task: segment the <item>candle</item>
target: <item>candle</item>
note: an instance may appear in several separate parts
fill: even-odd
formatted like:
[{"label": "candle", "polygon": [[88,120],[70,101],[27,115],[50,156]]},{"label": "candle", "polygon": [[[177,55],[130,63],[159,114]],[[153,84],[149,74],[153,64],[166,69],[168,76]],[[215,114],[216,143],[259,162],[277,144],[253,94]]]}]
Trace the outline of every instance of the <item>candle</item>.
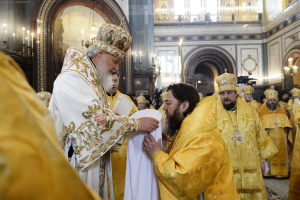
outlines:
[{"label": "candle", "polygon": [[33,41],[34,33],[31,33],[32,39],[31,38],[32,47],[33,49]]},{"label": "candle", "polygon": [[91,41],[91,34],[90,37],[89,41]]},{"label": "candle", "polygon": [[27,35],[28,41],[27,39],[28,44],[28,48],[30,43],[29,31],[27,31]]},{"label": "candle", "polygon": [[3,24],[4,30],[4,41],[6,41],[6,32],[7,34],[6,29],[6,24]]},{"label": "candle", "polygon": [[82,38],[83,41],[84,39],[84,38],[83,34],[84,30],[81,30]]},{"label": "candle", "polygon": [[141,60],[142,56],[142,52],[140,50],[139,54],[140,52],[140,63],[142,63]]},{"label": "candle", "polygon": [[13,32],[13,52],[15,49],[15,34]]},{"label": "candle", "polygon": [[22,28],[23,32],[23,44],[26,44],[24,43],[25,41],[24,42],[25,36],[25,28],[24,27]]}]

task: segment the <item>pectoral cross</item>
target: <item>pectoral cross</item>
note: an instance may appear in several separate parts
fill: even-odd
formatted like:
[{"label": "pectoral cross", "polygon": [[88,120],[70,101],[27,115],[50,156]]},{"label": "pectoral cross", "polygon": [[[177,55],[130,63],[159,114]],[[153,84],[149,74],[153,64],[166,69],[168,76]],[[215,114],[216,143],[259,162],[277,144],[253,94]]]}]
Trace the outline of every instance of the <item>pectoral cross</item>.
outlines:
[{"label": "pectoral cross", "polygon": [[275,125],[277,128],[278,124],[276,120],[275,120],[274,126]]},{"label": "pectoral cross", "polygon": [[241,144],[243,144],[242,140],[243,142],[244,137],[245,136],[241,135],[239,130],[235,130],[234,132],[234,136],[231,138],[235,140],[235,147],[237,144],[237,138],[240,142],[241,140]]}]

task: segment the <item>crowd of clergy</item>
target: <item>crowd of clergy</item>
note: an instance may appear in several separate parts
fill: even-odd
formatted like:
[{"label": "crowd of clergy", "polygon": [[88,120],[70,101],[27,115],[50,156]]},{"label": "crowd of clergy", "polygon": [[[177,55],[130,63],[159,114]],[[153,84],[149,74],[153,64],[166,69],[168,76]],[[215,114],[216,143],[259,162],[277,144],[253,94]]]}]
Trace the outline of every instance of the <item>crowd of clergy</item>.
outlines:
[{"label": "crowd of clergy", "polygon": [[[21,69],[12,58],[0,53],[0,122],[1,126],[0,139],[0,199],[124,199],[128,135],[139,131],[145,133],[142,149],[152,162],[154,167],[159,189],[159,199],[164,200],[180,199],[223,200],[267,200],[263,177],[290,178],[289,200],[300,199],[300,136],[299,132],[300,120],[300,90],[296,88],[278,92],[272,88],[265,91],[259,103],[254,100],[252,86],[244,86],[241,90],[237,85],[237,78],[234,74],[224,73],[217,77],[218,92],[210,96],[204,97],[191,85],[184,83],[171,84],[161,95],[162,103],[159,107],[162,117],[162,140],[156,141],[150,133],[158,128],[159,121],[149,117],[137,119],[129,117],[140,110],[154,109],[149,96],[142,94],[135,99],[121,93],[118,89],[119,82],[118,65],[124,57],[132,42],[130,34],[120,26],[105,24],[100,27],[96,43],[84,53],[75,48],[68,48],[61,73],[55,81],[52,95],[48,92],[37,93],[29,86]],[[113,109],[121,94],[134,104],[128,116],[117,114]],[[117,45],[119,38],[127,37],[127,42],[121,47]],[[113,42],[107,39],[106,34],[113,32]],[[111,174],[107,171],[107,162],[110,162]]]}]

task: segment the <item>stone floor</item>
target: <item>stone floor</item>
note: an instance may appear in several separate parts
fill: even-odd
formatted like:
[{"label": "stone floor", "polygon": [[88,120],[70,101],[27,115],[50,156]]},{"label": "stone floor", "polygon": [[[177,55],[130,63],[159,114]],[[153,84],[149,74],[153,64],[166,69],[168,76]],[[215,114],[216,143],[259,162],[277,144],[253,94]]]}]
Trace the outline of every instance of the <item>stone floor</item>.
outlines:
[{"label": "stone floor", "polygon": [[268,200],[278,199],[279,200],[286,200],[288,199],[289,187],[290,180],[289,178],[285,178],[279,179],[272,177],[267,177],[269,178],[264,178],[264,182],[267,190],[268,196]]}]

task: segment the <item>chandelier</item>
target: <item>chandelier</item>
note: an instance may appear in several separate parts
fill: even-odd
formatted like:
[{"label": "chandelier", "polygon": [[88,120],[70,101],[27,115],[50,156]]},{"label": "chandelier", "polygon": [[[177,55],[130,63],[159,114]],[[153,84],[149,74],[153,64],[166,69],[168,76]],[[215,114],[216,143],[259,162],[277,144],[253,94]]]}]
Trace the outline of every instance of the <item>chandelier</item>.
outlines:
[{"label": "chandelier", "polygon": [[[84,46],[87,48],[91,47],[90,46],[95,44],[97,32],[97,28],[95,22],[95,12],[92,8],[96,7],[94,5],[94,0],[92,0],[91,5],[90,13],[89,18],[88,29],[86,30],[82,29],[81,32],[82,39],[81,40],[81,45],[83,50]],[[84,40],[85,35],[88,39]],[[98,14],[96,17],[98,21]]]}]

